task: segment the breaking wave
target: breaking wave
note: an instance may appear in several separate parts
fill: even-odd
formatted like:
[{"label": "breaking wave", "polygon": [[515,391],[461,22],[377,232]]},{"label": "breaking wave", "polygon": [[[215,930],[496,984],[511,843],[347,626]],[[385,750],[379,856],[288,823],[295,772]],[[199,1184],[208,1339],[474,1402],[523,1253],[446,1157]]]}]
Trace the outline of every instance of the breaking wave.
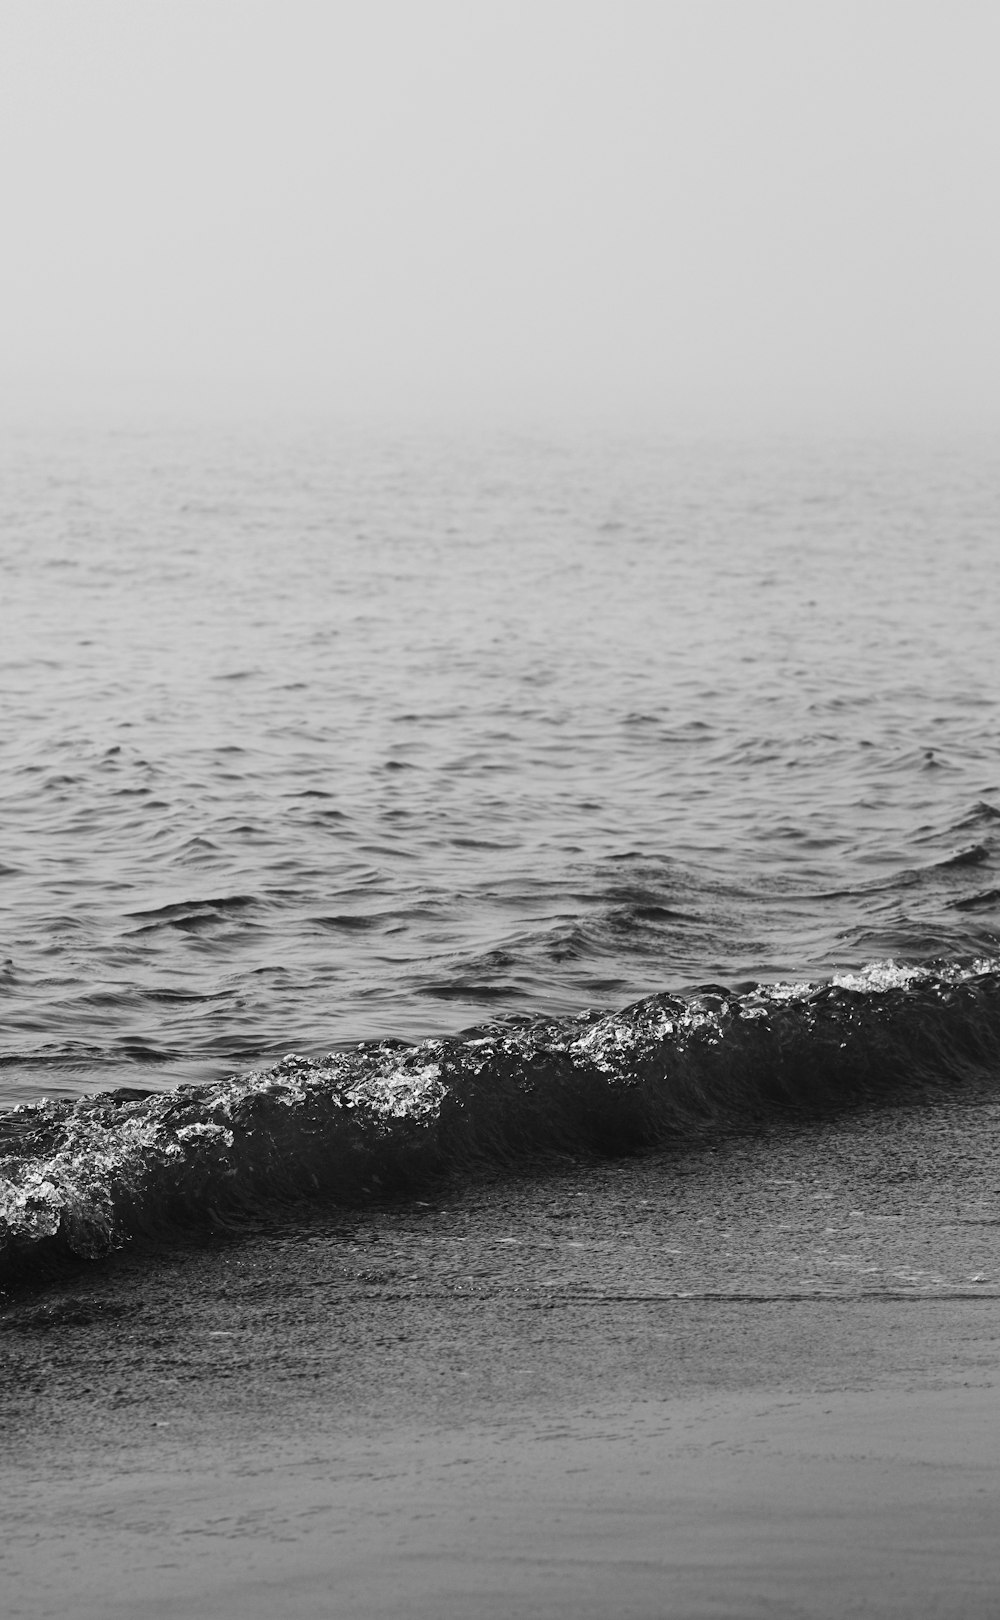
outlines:
[{"label": "breaking wave", "polygon": [[99,1258],[137,1238],[163,1239],[182,1229],[210,1226],[277,1201],[317,1197],[352,1203],[404,1193],[475,1164],[525,1165],[545,1154],[574,1152],[608,1156],[639,1152],[712,1129],[744,1128],[776,1117],[825,1113],[886,1099],[912,1100],[931,1087],[1000,1074],[1000,958],[912,967],[882,962],[826,982],[743,987],[704,986],[683,995],[659,994],[610,1015],[584,1014],[575,1019],[508,1018],[447,1039],[366,1044],[316,1061],[291,1054],[270,1069],[162,1094],[124,1089],[80,1099],[25,1105],[0,1118],[0,1282],[28,1281],[68,1258]]}]

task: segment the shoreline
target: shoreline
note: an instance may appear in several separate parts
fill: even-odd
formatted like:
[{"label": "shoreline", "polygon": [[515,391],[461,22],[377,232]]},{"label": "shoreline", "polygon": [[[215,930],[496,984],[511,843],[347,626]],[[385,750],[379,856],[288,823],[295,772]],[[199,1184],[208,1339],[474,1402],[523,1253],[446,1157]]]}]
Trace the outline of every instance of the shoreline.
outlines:
[{"label": "shoreline", "polygon": [[631,1160],[556,1164],[531,1176],[472,1178],[436,1197],[380,1209],[302,1211],[206,1244],[125,1253],[6,1304],[1,1317],[4,1531],[0,1570],[11,1616],[165,1615],[532,1616],[844,1615],[991,1615],[1000,1583],[1000,1426],[994,1390],[1000,1358],[1000,1102],[957,1092],[951,1100],[733,1136]]}]

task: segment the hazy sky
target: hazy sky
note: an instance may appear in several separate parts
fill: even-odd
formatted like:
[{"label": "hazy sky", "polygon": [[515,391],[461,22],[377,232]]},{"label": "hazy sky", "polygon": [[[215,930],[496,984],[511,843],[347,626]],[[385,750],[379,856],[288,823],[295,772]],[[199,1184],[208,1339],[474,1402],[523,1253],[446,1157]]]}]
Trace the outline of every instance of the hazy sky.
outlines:
[{"label": "hazy sky", "polygon": [[346,410],[646,413],[672,420],[1000,423],[1000,5],[994,0],[529,0],[0,0],[0,388],[5,393],[150,387],[182,396],[313,398]]}]

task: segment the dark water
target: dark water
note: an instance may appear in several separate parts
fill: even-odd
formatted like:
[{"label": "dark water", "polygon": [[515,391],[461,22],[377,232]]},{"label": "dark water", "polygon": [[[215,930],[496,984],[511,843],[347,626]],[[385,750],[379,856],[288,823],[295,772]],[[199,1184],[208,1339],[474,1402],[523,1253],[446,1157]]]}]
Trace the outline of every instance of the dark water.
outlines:
[{"label": "dark water", "polygon": [[886,959],[983,977],[1000,951],[1000,455],[986,444],[685,443],[659,438],[383,435],[275,428],[8,431],[0,487],[3,996],[0,1102],[79,1097],[124,1086],[161,1091],[367,1040],[425,1040],[514,1015],[554,1018],[570,1045],[595,1015],[666,990],[826,981]]}]

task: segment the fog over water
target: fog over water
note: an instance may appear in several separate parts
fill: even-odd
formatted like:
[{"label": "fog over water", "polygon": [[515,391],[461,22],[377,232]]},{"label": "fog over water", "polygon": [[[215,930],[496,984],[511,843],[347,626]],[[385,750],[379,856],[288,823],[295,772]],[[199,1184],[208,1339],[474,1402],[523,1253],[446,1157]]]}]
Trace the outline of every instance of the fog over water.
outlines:
[{"label": "fog over water", "polygon": [[994,1075],[1000,1028],[1000,573],[1000,212],[996,205],[998,7],[843,0],[539,1],[7,0],[0,12],[0,1109],[0,1276],[56,1254],[86,1255],[314,1186],[346,1197],[492,1156],[634,1149],[701,1129]]},{"label": "fog over water", "polygon": [[266,410],[323,407],[341,415],[653,418],[678,428],[968,428],[1000,417],[1000,212],[996,205],[998,9],[990,4],[767,0],[574,0],[324,3],[313,0],[179,0],[141,7],[118,0],[7,0],[0,18],[0,169],[5,223],[0,276],[0,397],[6,414],[58,406]]},{"label": "fog over water", "polygon": [[918,960],[993,949],[995,937],[997,460],[991,434],[1000,423],[1000,213],[994,205],[1000,12],[982,5],[722,3],[361,4],[11,0],[0,14],[0,149],[6,232],[0,263],[0,567],[3,583],[5,1097],[97,1088],[132,1070],[162,1085],[297,1046],[454,1029],[496,1010],[567,1012],[709,977],[826,973],[891,953]]}]

